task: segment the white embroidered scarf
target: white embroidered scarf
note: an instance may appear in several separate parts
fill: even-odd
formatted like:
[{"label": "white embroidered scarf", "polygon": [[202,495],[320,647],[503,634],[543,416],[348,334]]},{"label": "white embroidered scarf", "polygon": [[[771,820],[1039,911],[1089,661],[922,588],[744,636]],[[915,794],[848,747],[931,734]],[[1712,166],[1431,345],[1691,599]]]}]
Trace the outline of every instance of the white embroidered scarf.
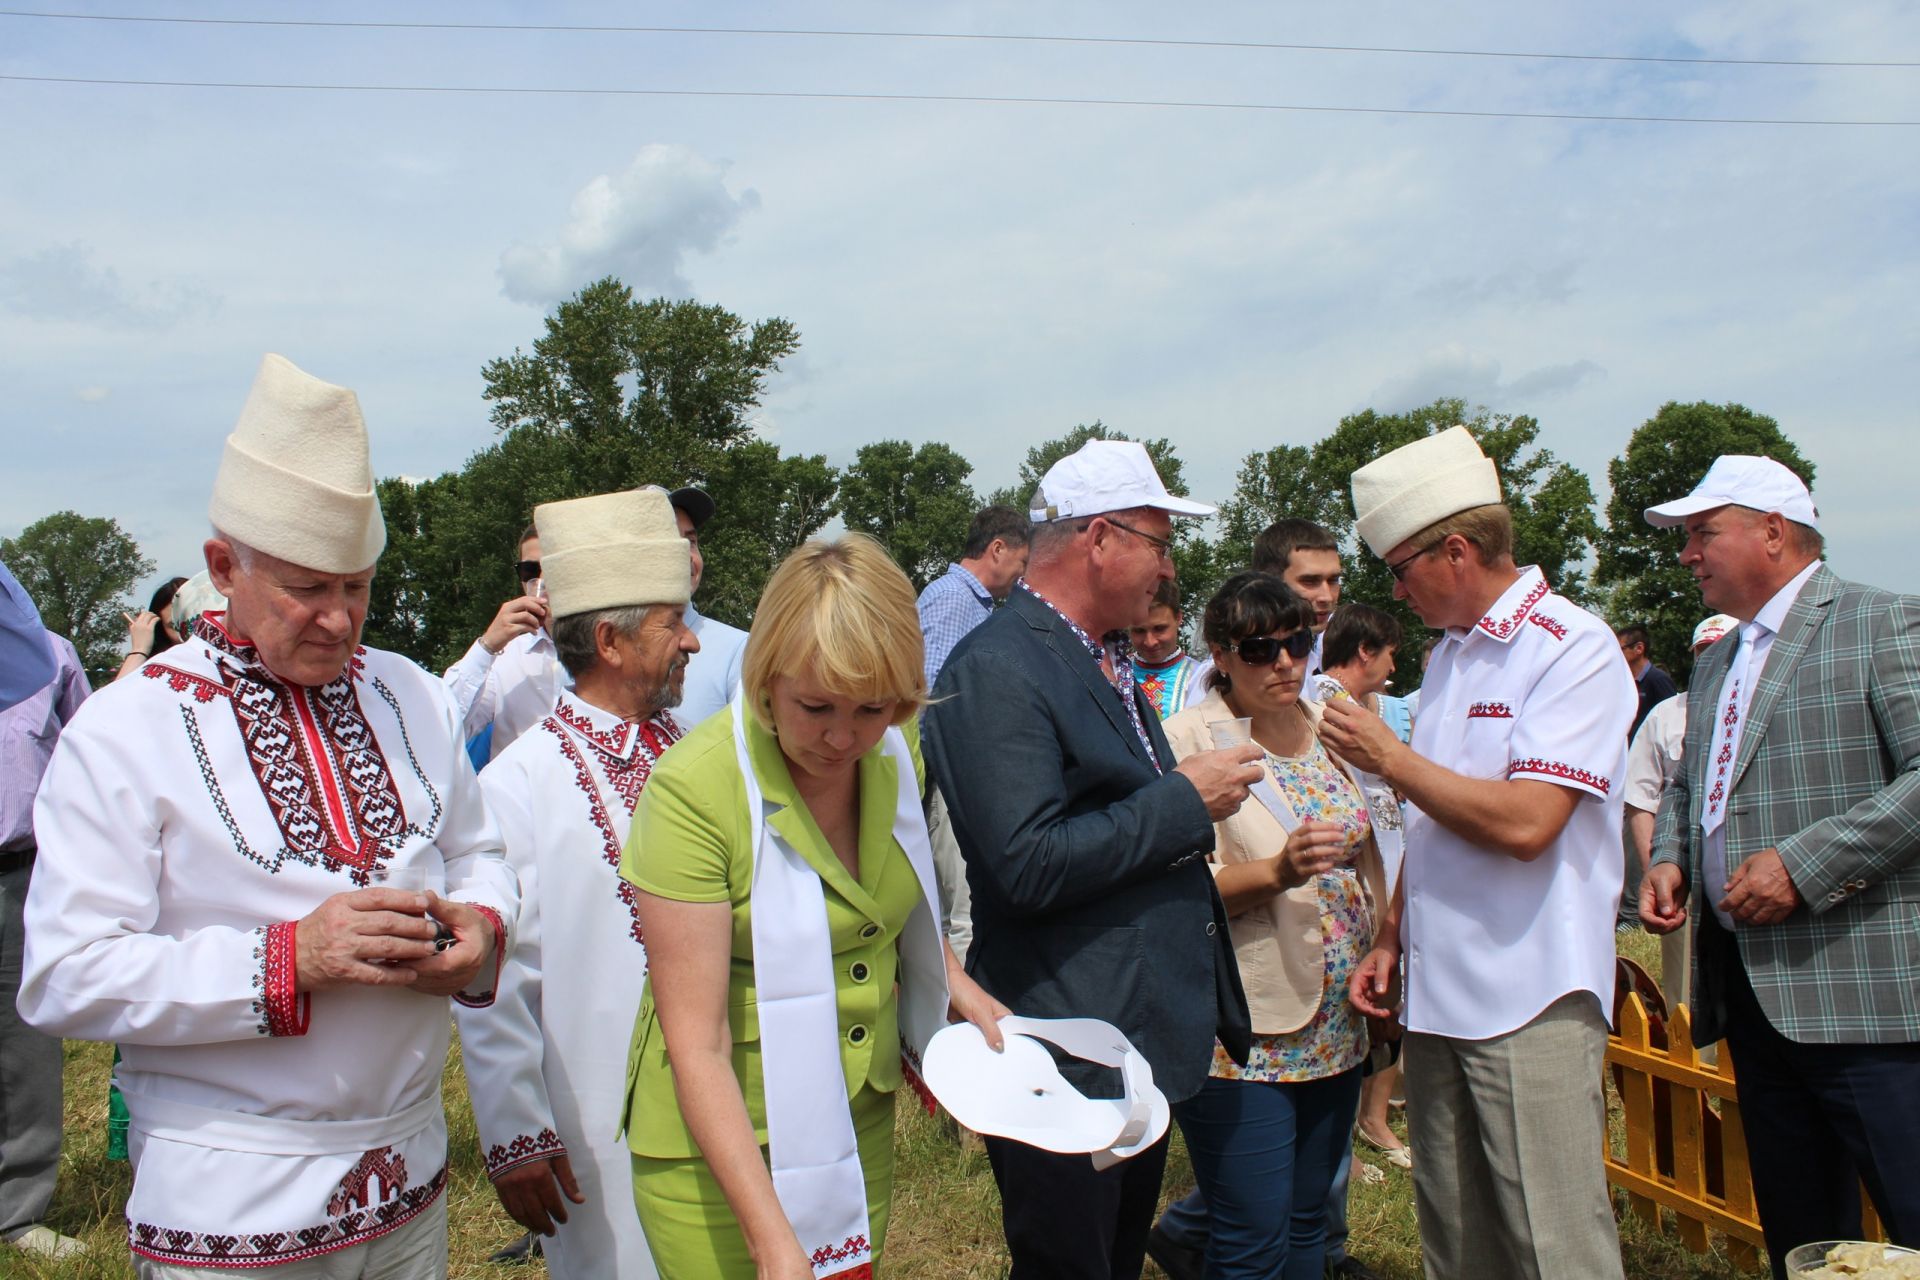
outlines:
[{"label": "white embroidered scarf", "polygon": [[[866,1190],[842,1069],[835,980],[822,879],[766,821],[766,804],[748,753],[744,701],[737,696],[731,707],[736,751],[744,782],[754,859],[751,923],[771,1172],[777,1196],[811,1262],[815,1279],[859,1280],[871,1275],[872,1257]],[[906,852],[922,891],[900,939],[900,1029],[905,1066],[917,1085],[917,1065],[928,1041],[945,1023],[949,1003],[931,849],[911,756],[901,730],[890,727],[883,742],[898,771],[899,791],[892,834]]]}]

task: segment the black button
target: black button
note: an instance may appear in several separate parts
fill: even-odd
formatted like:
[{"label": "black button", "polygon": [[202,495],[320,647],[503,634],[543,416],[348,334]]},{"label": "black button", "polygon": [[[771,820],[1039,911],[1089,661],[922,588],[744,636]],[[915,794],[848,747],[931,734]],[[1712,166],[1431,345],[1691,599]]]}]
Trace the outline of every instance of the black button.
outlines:
[{"label": "black button", "polygon": [[861,938],[870,939],[878,935],[881,930],[879,925],[871,922],[862,927],[860,934]]},{"label": "black button", "polygon": [[870,973],[869,966],[862,962],[855,962],[850,969],[850,975],[854,982],[866,982]]},{"label": "black button", "polygon": [[855,1025],[847,1032],[847,1038],[850,1043],[857,1045],[863,1043],[867,1037],[867,1029],[862,1025]]}]

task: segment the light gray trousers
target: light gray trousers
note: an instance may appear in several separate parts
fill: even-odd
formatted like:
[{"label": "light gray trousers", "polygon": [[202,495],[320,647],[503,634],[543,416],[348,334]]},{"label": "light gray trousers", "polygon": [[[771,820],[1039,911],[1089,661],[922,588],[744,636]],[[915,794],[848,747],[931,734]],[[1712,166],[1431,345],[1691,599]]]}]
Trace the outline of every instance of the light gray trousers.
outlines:
[{"label": "light gray trousers", "polygon": [[63,1060],[61,1042],[26,1025],[17,1014],[16,999],[20,984],[24,938],[22,915],[32,870],[30,865],[0,875],[0,1239],[11,1237],[42,1221],[53,1197],[61,1150]]}]

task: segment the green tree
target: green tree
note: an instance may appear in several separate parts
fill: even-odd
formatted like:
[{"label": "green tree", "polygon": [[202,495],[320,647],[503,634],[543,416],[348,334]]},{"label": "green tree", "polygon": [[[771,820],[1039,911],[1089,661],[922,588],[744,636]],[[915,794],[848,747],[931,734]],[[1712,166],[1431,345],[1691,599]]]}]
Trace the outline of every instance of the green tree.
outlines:
[{"label": "green tree", "polygon": [[1350,522],[1350,499],[1343,486],[1314,466],[1310,447],[1288,444],[1249,453],[1240,466],[1233,495],[1220,506],[1221,537],[1215,549],[1222,565],[1245,567],[1251,563],[1253,543],[1263,529],[1281,518],[1305,518],[1334,529]]},{"label": "green tree", "polygon": [[948,446],[934,441],[915,448],[904,440],[887,440],[864,445],[840,482],[842,515],[847,528],[874,536],[909,575],[917,593],[942,573],[962,549],[970,521],[980,504],[967,480],[973,465]]},{"label": "green tree", "polygon": [[137,581],[154,573],[154,562],[141,554],[137,543],[112,518],[88,517],[63,509],[26,526],[17,538],[0,540],[0,560],[6,563],[38,609],[46,628],[71,640],[96,684],[110,679],[126,649],[126,612],[133,606],[129,594]]},{"label": "green tree", "polygon": [[[400,520],[377,580],[368,633],[436,668],[456,658],[519,587],[512,570],[518,538],[538,504],[649,484],[703,486],[720,509],[702,539],[709,566],[700,596],[703,608],[730,621],[748,616],[769,571],[768,550],[802,539],[832,516],[836,479],[822,458],[782,460],[776,447],[757,442],[750,416],[779,362],[798,348],[798,333],[784,318],[748,323],[719,306],[666,299],[636,300],[629,288],[610,278],[593,283],[550,313],[532,349],[487,362],[482,374],[498,441],[470,457],[462,469],[418,486],[383,481],[382,496]],[[768,481],[797,485],[797,491],[775,503],[765,490]]]},{"label": "green tree", "polygon": [[1612,494],[1607,507],[1607,528],[1600,538],[1595,578],[1610,591],[1609,616],[1617,626],[1639,621],[1650,628],[1653,659],[1684,683],[1693,663],[1687,646],[1694,626],[1707,612],[1691,573],[1680,565],[1678,555],[1685,536],[1681,531],[1656,529],[1644,522],[1643,509],[1687,494],[1703,477],[1714,459],[1724,453],[1767,456],[1785,465],[1811,487],[1815,469],[1772,418],[1736,403],[1668,403],[1632,433],[1625,451],[1608,464]]}]

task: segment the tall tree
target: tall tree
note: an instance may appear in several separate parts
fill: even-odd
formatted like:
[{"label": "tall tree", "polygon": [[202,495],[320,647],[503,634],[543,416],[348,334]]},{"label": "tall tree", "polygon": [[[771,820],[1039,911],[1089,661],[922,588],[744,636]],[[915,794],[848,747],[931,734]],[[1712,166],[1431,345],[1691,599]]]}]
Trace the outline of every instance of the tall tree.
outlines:
[{"label": "tall tree", "polygon": [[908,441],[885,440],[862,446],[840,482],[842,514],[846,527],[874,536],[909,575],[917,592],[942,573],[962,550],[970,520],[980,504],[967,480],[973,465],[944,443],[930,442],[915,449]]},{"label": "tall tree", "polygon": [[1307,518],[1330,528],[1339,528],[1344,519],[1349,523],[1350,499],[1344,489],[1314,465],[1310,447],[1288,444],[1249,453],[1240,466],[1233,495],[1220,506],[1221,537],[1215,549],[1223,565],[1244,567],[1251,563],[1253,543],[1263,529],[1281,518]]},{"label": "tall tree", "polygon": [[154,573],[154,562],[141,554],[137,543],[112,518],[88,517],[63,509],[26,526],[17,538],[0,540],[0,556],[35,603],[47,628],[68,638],[79,652],[90,677],[97,683],[110,679],[126,649],[126,611],[133,605],[129,594],[137,581]]},{"label": "tall tree", "polygon": [[1785,465],[1811,487],[1815,469],[1772,418],[1736,403],[1668,403],[1632,433],[1625,451],[1608,464],[1612,493],[1607,509],[1608,528],[1600,537],[1596,581],[1610,589],[1610,617],[1617,626],[1639,621],[1650,628],[1653,659],[1684,682],[1693,662],[1687,647],[1694,626],[1707,612],[1690,572],[1679,564],[1678,554],[1685,537],[1681,531],[1656,529],[1644,522],[1643,509],[1685,495],[1701,480],[1715,458],[1725,453],[1767,456]]},{"label": "tall tree", "polygon": [[[610,277],[589,285],[549,314],[532,349],[489,361],[482,371],[498,442],[471,457],[462,469],[405,494],[388,484],[381,491],[403,518],[401,532],[382,563],[383,584],[369,616],[370,633],[437,667],[457,657],[519,587],[512,570],[518,537],[537,504],[650,484],[704,486],[721,513],[702,539],[711,567],[700,596],[728,601],[714,616],[739,619],[742,599],[748,616],[766,576],[765,550],[781,540],[778,529],[750,529],[735,512],[769,512],[763,481],[774,478],[800,485],[785,515],[819,515],[807,533],[833,515],[834,478],[821,459],[797,459],[787,468],[772,445],[738,465],[729,459],[757,443],[750,415],[780,361],[798,348],[798,333],[784,318],[748,323],[719,306],[667,299],[637,300],[628,288]],[[749,575],[739,582],[721,580],[735,572]]]},{"label": "tall tree", "polygon": [[715,517],[702,532],[702,550],[706,568],[698,598],[700,610],[708,615],[743,628],[750,625],[764,583],[785,556],[815,534],[836,513],[839,474],[822,455],[787,455],[767,441],[753,440],[724,452],[706,482],[718,505]]}]

